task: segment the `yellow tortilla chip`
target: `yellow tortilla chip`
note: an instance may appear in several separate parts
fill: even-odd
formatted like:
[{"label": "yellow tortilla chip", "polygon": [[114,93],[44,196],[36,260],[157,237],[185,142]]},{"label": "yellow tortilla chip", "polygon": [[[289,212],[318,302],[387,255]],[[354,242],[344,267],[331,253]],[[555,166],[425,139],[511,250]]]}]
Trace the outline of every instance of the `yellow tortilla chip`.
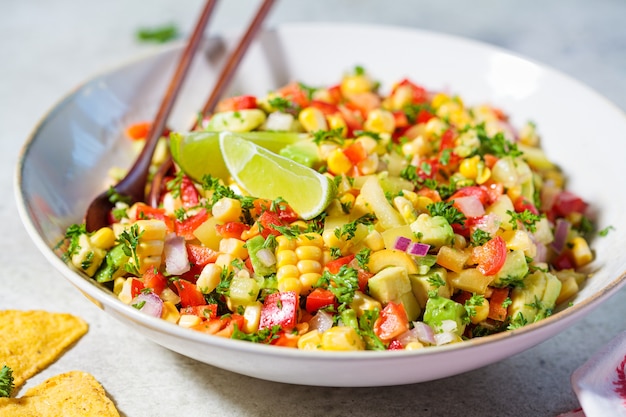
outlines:
[{"label": "yellow tortilla chip", "polygon": [[78,371],[71,371],[48,379],[39,385],[29,389],[21,398],[0,398],[0,415],[16,417],[57,417],[62,416],[67,417],[88,416],[111,417],[120,417],[119,413],[112,401],[108,398],[102,385],[89,373]]},{"label": "yellow tortilla chip", "polygon": [[60,356],[74,343],[87,332],[88,326],[84,320],[66,313],[54,313],[43,311],[31,311],[5,310],[0,312],[0,367],[6,365],[12,369],[15,387],[14,392],[28,379],[52,363]]}]

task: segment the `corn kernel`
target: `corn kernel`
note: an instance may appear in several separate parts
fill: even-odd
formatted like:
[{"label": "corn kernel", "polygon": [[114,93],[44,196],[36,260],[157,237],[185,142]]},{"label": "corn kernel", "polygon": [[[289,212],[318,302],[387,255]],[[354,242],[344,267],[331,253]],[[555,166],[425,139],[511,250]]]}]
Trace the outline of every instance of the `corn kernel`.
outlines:
[{"label": "corn kernel", "polygon": [[322,266],[320,262],[315,260],[304,259],[306,260],[301,260],[297,262],[297,267],[300,274],[320,272],[322,271]]},{"label": "corn kernel", "polygon": [[357,166],[361,175],[368,175],[376,173],[378,169],[379,163],[379,157],[377,153],[368,154],[366,159],[358,163]]},{"label": "corn kernel", "polygon": [[476,178],[476,183],[480,185],[484,184],[485,183],[490,179],[491,175],[491,169],[485,166],[483,161],[481,161],[478,166],[478,172]]},{"label": "corn kernel", "polygon": [[309,233],[300,234],[296,239],[296,241],[298,246],[310,246],[308,245],[314,246],[323,247],[324,243],[322,236],[318,233],[309,232]]},{"label": "corn kernel", "polygon": [[416,350],[424,348],[424,345],[418,341],[411,341],[413,342],[409,342],[404,348],[406,350]]},{"label": "corn kernel", "polygon": [[288,278],[278,279],[278,290],[282,292],[293,291],[297,294],[300,294],[301,292],[302,285],[299,278],[293,277],[286,277]]},{"label": "corn kernel", "polygon": [[437,109],[443,104],[451,101],[451,99],[447,94],[443,93],[438,93],[436,94],[435,94],[431,101],[431,106],[436,109]]},{"label": "corn kernel", "polygon": [[297,278],[300,274],[300,272],[295,264],[291,265],[285,265],[278,268],[277,273],[277,280],[280,281],[283,279],[288,278]]},{"label": "corn kernel", "polygon": [[478,162],[480,161],[480,157],[477,155],[472,157],[463,159],[459,166],[459,173],[466,178],[471,179],[475,179],[478,174]]},{"label": "corn kernel", "polygon": [[488,316],[489,312],[489,302],[486,298],[482,298],[484,299],[480,305],[474,306],[474,310],[475,314],[470,317],[470,323],[477,324],[486,320]]},{"label": "corn kernel", "polygon": [[417,214],[412,203],[406,198],[402,196],[398,196],[393,199],[393,203],[396,208],[401,215],[408,225],[417,219]]},{"label": "corn kernel", "polygon": [[244,260],[248,258],[248,252],[245,246],[245,241],[235,238],[223,238],[219,244],[219,252],[229,254],[236,258]]},{"label": "corn kernel", "polygon": [[327,132],[328,128],[325,116],[322,111],[314,107],[306,107],[299,113],[298,119],[304,129],[308,132],[313,132],[322,130]]},{"label": "corn kernel", "polygon": [[301,285],[301,294],[308,294],[316,284],[322,275],[316,272],[305,273],[301,274],[299,278]]},{"label": "corn kernel", "polygon": [[165,320],[176,324],[180,318],[180,314],[174,303],[168,301],[163,302],[163,307],[162,311],[161,318]]},{"label": "corn kernel", "polygon": [[146,241],[141,239],[136,249],[137,257],[142,258],[152,256],[158,256],[162,255],[164,247],[164,240],[150,240]]},{"label": "corn kernel", "polygon": [[243,331],[246,333],[253,333],[258,331],[262,307],[261,303],[257,301],[256,303],[248,305],[245,307],[243,315],[244,319]]},{"label": "corn kernel", "polygon": [[138,220],[132,224],[137,224],[139,233],[141,234],[141,239],[145,241],[152,240],[163,240],[167,232],[166,223],[160,220],[152,219],[150,220]]},{"label": "corn kernel", "polygon": [[180,298],[174,291],[167,287],[161,292],[160,296],[161,298],[164,302],[168,302],[175,305],[179,303],[180,303]]},{"label": "corn kernel", "polygon": [[386,249],[385,248],[384,240],[380,232],[376,230],[371,230],[363,240],[363,242],[370,250],[375,251]]},{"label": "corn kernel", "polygon": [[370,111],[364,124],[365,130],[377,133],[392,133],[395,129],[395,119],[392,113],[386,110],[380,109],[375,109]]},{"label": "corn kernel", "polygon": [[413,89],[408,85],[402,85],[397,87],[394,91],[389,104],[392,110],[399,110],[412,102],[413,98]]},{"label": "corn kernel", "polygon": [[209,294],[220,284],[222,268],[216,264],[208,263],[202,270],[196,282],[196,285],[200,291],[204,294]]},{"label": "corn kernel", "polygon": [[329,171],[336,175],[342,175],[348,173],[352,169],[353,165],[349,158],[347,157],[341,149],[338,148],[331,151],[327,159],[327,165]]},{"label": "corn kernel", "polygon": [[298,260],[314,260],[319,261],[322,257],[322,248],[318,246],[307,245],[305,246],[300,246],[296,249],[295,254]]},{"label": "corn kernel", "polygon": [[116,239],[115,235],[112,229],[108,227],[103,227],[90,236],[90,242],[96,247],[102,249],[108,249],[114,246]]},{"label": "corn kernel", "polygon": [[221,267],[219,268],[225,269],[229,272],[233,271],[233,269],[232,262],[237,258],[232,255],[233,254],[224,253],[220,253],[216,259],[215,264],[215,265]]},{"label": "corn kernel", "polygon": [[297,246],[295,240],[291,239],[284,235],[281,235],[276,237],[277,247],[277,251],[286,250],[295,250]]},{"label": "corn kernel", "polygon": [[342,129],[341,130],[343,138],[346,136],[348,131],[346,123],[342,116],[339,114],[333,114],[328,116],[327,114],[326,119],[329,129],[334,130]]},{"label": "corn kernel", "polygon": [[321,338],[322,350],[346,351],[363,350],[365,349],[365,344],[354,328],[346,326],[335,326],[323,332]]},{"label": "corn kernel", "polygon": [[322,264],[324,265],[328,264],[332,259],[333,261],[333,257],[330,250],[325,250],[323,251]]},{"label": "corn kernel", "polygon": [[223,223],[237,221],[241,218],[242,214],[241,201],[237,199],[223,197],[214,204],[212,208],[212,214],[218,221]]},{"label": "corn kernel", "polygon": [[426,213],[429,211],[427,208],[429,205],[434,204],[434,201],[428,197],[419,195],[417,197],[417,201],[414,205],[415,209],[420,213]]},{"label": "corn kernel", "polygon": [[276,258],[277,262],[276,264],[277,268],[280,268],[287,265],[294,265],[298,262],[298,258],[295,251],[287,249],[288,250],[278,250],[276,254]]},{"label": "corn kernel", "polygon": [[179,316],[178,325],[182,327],[189,328],[199,324],[203,321],[202,320],[199,316],[195,315],[187,314],[183,314]]},{"label": "corn kernel", "polygon": [[318,330],[313,330],[309,332],[302,335],[299,339],[297,345],[298,349],[305,350],[321,350],[321,335]]},{"label": "corn kernel", "polygon": [[339,197],[339,202],[342,207],[345,207],[349,209],[348,212],[353,207],[355,202],[356,198],[352,193],[345,193]]},{"label": "corn kernel", "polygon": [[114,279],[113,284],[113,291],[115,295],[119,295],[121,292],[123,288],[124,283],[126,282],[126,278],[124,277],[119,277]]},{"label": "corn kernel", "polygon": [[346,95],[362,93],[368,92],[372,90],[374,85],[371,79],[367,75],[363,74],[357,75],[350,75],[343,77],[343,78],[340,84],[340,89],[342,94]]}]

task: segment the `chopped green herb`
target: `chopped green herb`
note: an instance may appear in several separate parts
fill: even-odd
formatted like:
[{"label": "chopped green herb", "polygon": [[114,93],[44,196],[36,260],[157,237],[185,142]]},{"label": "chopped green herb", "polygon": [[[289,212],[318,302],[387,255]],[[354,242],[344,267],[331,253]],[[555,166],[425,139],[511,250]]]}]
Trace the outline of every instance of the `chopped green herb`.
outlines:
[{"label": "chopped green herb", "polygon": [[611,230],[615,230],[615,227],[611,226],[607,226],[607,227],[603,229],[598,232],[598,235],[602,237],[606,237]]},{"label": "chopped green herb", "polygon": [[458,223],[456,224],[464,225],[466,218],[464,214],[455,207],[453,205],[453,201],[447,202],[441,201],[434,203],[430,204],[426,207],[429,212],[431,216],[441,216],[445,218],[450,224]]},{"label": "chopped green herb", "polygon": [[8,365],[4,365],[0,370],[0,397],[10,397],[14,388],[14,377],[13,379],[12,369],[7,366]]},{"label": "chopped green herb", "polygon": [[139,40],[145,42],[164,43],[174,39],[179,36],[179,31],[177,26],[173,24],[164,25],[150,28],[141,28],[137,31],[136,35]]},{"label": "chopped green herb", "polygon": [[525,226],[530,232],[536,232],[536,223],[541,220],[542,216],[535,214],[526,208],[524,211],[518,213],[507,209],[507,213],[511,217],[510,221],[515,231],[518,227],[518,222]]}]

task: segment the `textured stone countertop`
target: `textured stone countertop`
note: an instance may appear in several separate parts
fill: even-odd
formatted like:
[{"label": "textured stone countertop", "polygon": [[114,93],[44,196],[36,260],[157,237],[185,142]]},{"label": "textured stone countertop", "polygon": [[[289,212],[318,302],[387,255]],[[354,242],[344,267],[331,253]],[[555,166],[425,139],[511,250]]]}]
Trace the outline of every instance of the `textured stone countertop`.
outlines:
[{"label": "textured stone countertop", "polygon": [[[580,322],[546,342],[523,353],[484,368],[434,382],[383,388],[316,388],[261,381],[223,371],[169,351],[135,334],[82,297],[38,252],[19,221],[13,195],[13,179],[20,148],[39,119],[72,88],[89,77],[157,47],[136,42],[134,34],[139,26],[157,26],[171,21],[184,29],[192,26],[202,1],[134,0],[3,0],[0,4],[0,147],[0,187],[6,195],[0,202],[2,229],[0,236],[0,308],[37,309],[73,312],[90,322],[90,332],[64,356],[29,382],[29,387],[53,375],[76,368],[92,373],[104,386],[123,415],[130,416],[370,416],[552,416],[579,407],[568,378],[591,354],[626,327],[626,288],[622,290]],[[277,5],[267,24],[300,21],[343,21],[394,24],[460,35],[503,47],[563,71],[600,92],[622,109],[626,109],[626,2],[619,0],[498,1],[494,0],[388,1],[362,0],[285,0]],[[245,0],[221,1],[211,25],[211,32],[242,28],[258,2]]]}]

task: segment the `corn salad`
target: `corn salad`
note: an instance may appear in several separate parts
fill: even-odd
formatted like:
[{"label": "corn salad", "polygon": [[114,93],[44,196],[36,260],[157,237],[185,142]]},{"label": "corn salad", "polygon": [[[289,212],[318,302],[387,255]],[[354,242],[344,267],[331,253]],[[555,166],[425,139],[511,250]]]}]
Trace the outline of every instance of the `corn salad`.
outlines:
[{"label": "corn salad", "polygon": [[214,114],[199,121],[196,129],[244,132],[256,130],[306,133],[307,158],[297,159],[304,151],[295,144],[281,152],[332,178],[337,194],[321,215],[304,221],[284,199],[269,200],[244,194],[232,179],[207,177],[196,183],[177,167],[170,173],[158,207],[126,203],[121,195],[111,215],[111,226],[88,234],[83,224],[69,227],[61,246],[67,263],[107,286],[126,304],[179,326],[214,335],[307,350],[367,350],[416,349],[447,344],[517,328],[550,316],[556,307],[574,297],[587,278],[584,267],[594,260],[589,241],[592,226],[586,214],[587,202],[565,188],[564,174],[542,152],[538,130],[531,122],[516,130],[503,111],[489,104],[470,106],[457,95],[430,91],[408,79],[400,80],[385,93],[366,71],[357,67],[333,86],[314,88],[294,82],[263,97],[239,96],[222,100]]}]

